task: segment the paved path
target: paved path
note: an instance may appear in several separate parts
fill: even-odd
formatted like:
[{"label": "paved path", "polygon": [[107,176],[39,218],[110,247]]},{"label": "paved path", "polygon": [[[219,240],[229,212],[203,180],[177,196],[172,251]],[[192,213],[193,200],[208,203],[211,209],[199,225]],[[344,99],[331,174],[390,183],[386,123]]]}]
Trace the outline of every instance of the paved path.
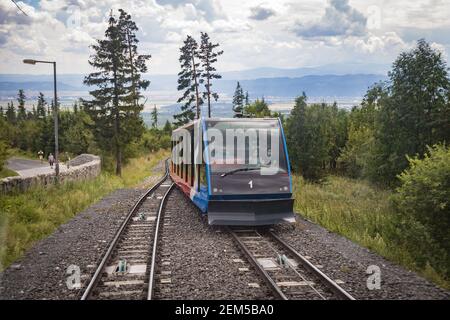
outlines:
[{"label": "paved path", "polygon": [[[11,157],[13,158],[8,159],[6,166],[7,168],[16,172],[23,177],[29,177],[44,174],[50,173],[54,172],[54,167],[52,170],[49,165],[45,160],[42,164],[39,160],[32,160],[15,157]],[[66,166],[60,161],[60,172],[63,172],[67,170]]]}]

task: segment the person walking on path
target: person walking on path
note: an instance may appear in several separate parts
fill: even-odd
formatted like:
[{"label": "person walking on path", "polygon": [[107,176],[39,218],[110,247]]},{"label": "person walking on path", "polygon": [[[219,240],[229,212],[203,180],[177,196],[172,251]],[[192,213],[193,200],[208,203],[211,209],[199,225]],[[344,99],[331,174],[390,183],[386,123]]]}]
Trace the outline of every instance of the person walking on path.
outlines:
[{"label": "person walking on path", "polygon": [[38,153],[38,156],[42,165],[43,162],[43,158],[44,154],[42,150],[41,149]]},{"label": "person walking on path", "polygon": [[55,159],[52,153],[50,153],[48,157],[48,161],[50,165],[50,168],[53,169],[53,167]]}]

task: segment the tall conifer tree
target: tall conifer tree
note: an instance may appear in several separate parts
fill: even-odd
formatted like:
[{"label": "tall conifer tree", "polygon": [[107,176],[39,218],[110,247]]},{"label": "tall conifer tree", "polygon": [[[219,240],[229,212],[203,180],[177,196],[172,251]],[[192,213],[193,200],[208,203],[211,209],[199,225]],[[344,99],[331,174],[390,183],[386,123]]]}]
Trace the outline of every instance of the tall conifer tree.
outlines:
[{"label": "tall conifer tree", "polygon": [[45,118],[46,114],[45,106],[46,108],[47,103],[42,92],[40,92],[38,97],[36,113],[38,118],[42,119]]},{"label": "tall conifer tree", "polygon": [[25,107],[25,105],[26,97],[23,89],[20,89],[18,95],[17,102],[18,100],[18,105],[17,120],[19,121],[23,121],[27,119],[27,113]]},{"label": "tall conifer tree", "polygon": [[244,96],[242,87],[241,87],[239,82],[237,82],[237,84],[233,98],[233,110],[235,114],[234,115],[235,118],[242,118],[244,109],[243,107],[244,105],[244,101],[245,97]]},{"label": "tall conifer tree", "polygon": [[212,91],[212,80],[222,78],[221,75],[217,74],[214,65],[217,61],[217,57],[223,54],[223,51],[217,51],[216,48],[219,47],[219,43],[213,44],[211,41],[208,34],[201,32],[201,42],[200,46],[199,57],[201,61],[201,65],[203,69],[201,76],[204,80],[206,90],[203,94],[203,98],[206,99],[208,107],[208,117],[211,117],[211,96],[216,102],[218,99],[218,93]]},{"label": "tall conifer tree", "polygon": [[198,45],[194,38],[188,35],[184,43],[183,47],[180,48],[180,56],[179,60],[181,65],[181,70],[178,75],[179,76],[177,89],[180,91],[184,90],[182,96],[178,99],[178,103],[184,103],[181,107],[181,113],[174,115],[175,123],[177,126],[185,124],[192,120],[196,117],[200,118],[200,107],[203,103],[203,100],[199,94],[199,84],[203,83],[203,79],[200,78],[202,72],[199,68],[201,64],[197,61],[199,57],[198,52]]},{"label": "tall conifer tree", "polygon": [[[135,35],[137,28],[127,13],[121,10],[119,21],[111,14],[104,38],[91,47],[95,50],[88,63],[97,71],[90,74],[83,80],[86,85],[97,87],[89,93],[95,98],[91,101],[84,101],[84,110],[89,113],[94,121],[95,136],[99,145],[106,151],[113,151],[116,162],[116,174],[121,175],[124,148],[131,142],[139,138],[145,130],[140,113],[143,109],[143,105],[139,103],[140,92],[148,87],[149,81],[141,79],[141,74],[147,71],[146,62],[151,56],[137,54],[137,40]],[[133,55],[130,60],[130,51]]]}]

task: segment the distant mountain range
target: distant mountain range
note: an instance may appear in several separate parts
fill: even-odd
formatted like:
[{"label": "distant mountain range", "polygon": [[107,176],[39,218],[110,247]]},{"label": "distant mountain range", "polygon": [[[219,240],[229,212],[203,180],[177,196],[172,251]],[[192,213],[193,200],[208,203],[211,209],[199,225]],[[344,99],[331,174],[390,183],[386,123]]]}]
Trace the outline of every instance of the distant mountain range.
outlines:
[{"label": "distant mountain range", "polygon": [[[342,96],[363,96],[370,84],[387,79],[382,65],[364,65],[368,71],[362,73],[363,65],[330,65],[312,68],[281,69],[277,68],[259,68],[240,71],[222,72],[223,78],[214,82],[215,90],[230,97],[234,92],[238,80],[246,91],[248,91],[251,97],[269,96],[276,97],[294,97],[305,91],[308,96]],[[14,94],[20,89],[27,91],[53,91],[53,79],[51,75],[5,74],[0,74],[0,95]],[[176,93],[177,81],[177,75],[155,75],[147,74],[143,77],[151,81],[149,92],[162,91]],[[86,92],[90,89],[83,84],[84,74],[59,74],[58,79],[58,89],[64,96],[64,91],[79,91]]]}]

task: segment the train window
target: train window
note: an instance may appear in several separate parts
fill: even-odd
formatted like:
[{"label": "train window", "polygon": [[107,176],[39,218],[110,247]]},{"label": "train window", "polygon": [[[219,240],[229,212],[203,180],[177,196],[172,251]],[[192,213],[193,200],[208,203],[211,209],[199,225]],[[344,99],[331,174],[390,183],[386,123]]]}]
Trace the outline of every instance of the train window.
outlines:
[{"label": "train window", "polygon": [[[221,150],[216,144],[214,151],[219,155],[213,154],[212,156],[217,158],[216,162],[211,165],[211,170],[213,174],[222,173],[230,170],[231,167],[236,168],[243,167],[241,168],[265,166],[268,165],[261,162],[261,158],[259,153],[260,137],[262,133],[267,133],[266,139],[267,153],[269,155],[273,152],[270,148],[271,144],[271,134],[269,130],[275,130],[279,137],[278,145],[279,149],[278,153],[279,157],[277,162],[279,172],[287,172],[287,165],[283,141],[278,120],[248,121],[222,121],[208,120],[208,127],[213,128],[222,132],[223,140],[223,146]],[[244,140],[243,148],[239,148],[236,135],[232,136],[234,141],[228,142],[235,148],[225,148],[227,145],[227,129],[236,130],[241,130],[244,134]]]}]

